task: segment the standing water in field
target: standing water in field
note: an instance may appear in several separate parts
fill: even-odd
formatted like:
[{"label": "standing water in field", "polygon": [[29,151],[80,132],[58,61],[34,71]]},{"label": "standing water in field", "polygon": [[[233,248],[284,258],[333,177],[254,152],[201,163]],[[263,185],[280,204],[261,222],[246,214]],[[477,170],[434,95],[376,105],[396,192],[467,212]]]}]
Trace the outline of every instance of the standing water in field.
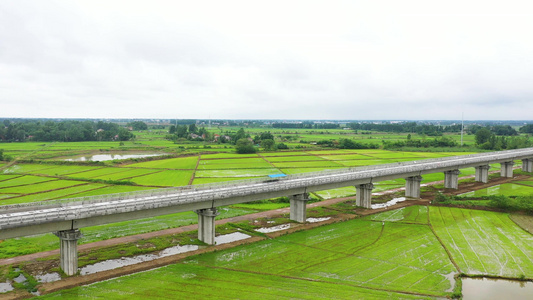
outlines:
[{"label": "standing water in field", "polygon": [[400,198],[395,198],[385,203],[372,204],[371,207],[373,209],[383,208],[387,207],[392,206],[400,202],[402,202],[406,200],[406,198],[404,197],[398,197]]},{"label": "standing water in field", "polygon": [[6,283],[0,283],[0,293],[3,293],[8,292],[14,290],[13,286],[8,282],[4,282]]},{"label": "standing water in field", "polygon": [[514,281],[510,280],[483,278],[462,278],[462,291],[464,300],[472,300],[511,299],[531,299],[533,296],[533,282]]},{"label": "standing water in field", "polygon": [[140,158],[167,155],[164,153],[150,153],[146,154],[102,154],[87,156],[81,156],[76,158],[66,159],[64,160],[67,161],[99,161],[120,160],[134,158]]}]

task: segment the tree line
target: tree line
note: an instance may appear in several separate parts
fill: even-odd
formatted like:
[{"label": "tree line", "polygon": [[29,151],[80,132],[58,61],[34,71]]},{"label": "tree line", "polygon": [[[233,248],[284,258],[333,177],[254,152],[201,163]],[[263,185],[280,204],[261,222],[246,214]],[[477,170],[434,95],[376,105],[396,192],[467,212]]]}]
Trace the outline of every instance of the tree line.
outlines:
[{"label": "tree line", "polygon": [[[76,121],[72,120],[66,121],[36,121],[30,120],[15,122],[4,120],[3,127],[0,123],[0,141],[7,142],[41,141],[46,142],[52,142],[56,141],[63,142],[96,141],[109,141],[113,140],[126,141],[136,137],[129,130],[115,123],[111,123],[100,121],[96,122],[92,121]],[[128,124],[133,126],[137,127],[141,124]]]},{"label": "tree line", "polygon": [[275,122],[277,123],[272,123],[272,128],[281,128],[302,129],[336,129],[340,128],[340,124],[330,123],[315,123],[309,122],[293,123]]},{"label": "tree line", "polygon": [[411,133],[424,134],[430,136],[441,136],[445,133],[456,133],[461,131],[461,124],[443,126],[439,125],[427,124],[419,124],[415,122],[395,123],[380,124],[368,123],[353,123],[349,123],[348,127],[354,130],[375,131],[385,132],[404,133]]}]

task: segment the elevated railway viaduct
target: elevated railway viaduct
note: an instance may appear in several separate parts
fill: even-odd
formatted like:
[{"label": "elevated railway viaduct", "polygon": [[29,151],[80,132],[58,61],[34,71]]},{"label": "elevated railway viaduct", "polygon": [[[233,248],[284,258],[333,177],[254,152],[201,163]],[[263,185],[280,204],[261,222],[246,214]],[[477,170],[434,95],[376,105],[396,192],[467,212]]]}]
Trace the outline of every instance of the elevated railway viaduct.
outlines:
[{"label": "elevated railway viaduct", "polygon": [[422,175],[439,172],[445,172],[445,188],[458,188],[459,169],[475,167],[475,181],[488,182],[490,164],[501,163],[501,177],[513,177],[513,166],[516,160],[522,160],[522,171],[533,172],[533,148],[521,149],[388,164],[287,176],[273,180],[259,179],[236,181],[223,184],[212,184],[99,196],[46,201],[34,203],[0,206],[0,239],[4,239],[53,232],[60,238],[60,266],[67,275],[76,274],[78,265],[77,241],[81,236],[80,228],[194,210],[198,215],[198,238],[208,244],[214,244],[215,231],[214,220],[218,214],[217,207],[283,196],[290,196],[290,219],[299,222],[306,222],[306,204],[309,192],[352,186],[356,186],[356,205],[370,209],[373,183],[403,177],[406,181],[405,197],[419,198]]}]

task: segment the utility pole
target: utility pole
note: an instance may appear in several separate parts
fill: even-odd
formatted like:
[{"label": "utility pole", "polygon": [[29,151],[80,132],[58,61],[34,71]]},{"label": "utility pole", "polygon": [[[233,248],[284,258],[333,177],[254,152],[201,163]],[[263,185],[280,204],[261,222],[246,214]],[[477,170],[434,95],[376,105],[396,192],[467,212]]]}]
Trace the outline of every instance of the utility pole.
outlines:
[{"label": "utility pole", "polygon": [[463,139],[464,123],[464,112],[462,112],[462,119],[461,134],[461,148],[463,145]]}]

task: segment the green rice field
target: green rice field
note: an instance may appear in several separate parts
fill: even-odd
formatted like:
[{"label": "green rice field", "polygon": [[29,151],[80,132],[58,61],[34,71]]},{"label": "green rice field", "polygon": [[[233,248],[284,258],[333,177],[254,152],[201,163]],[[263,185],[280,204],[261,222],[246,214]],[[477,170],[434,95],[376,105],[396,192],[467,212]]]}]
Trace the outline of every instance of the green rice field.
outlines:
[{"label": "green rice field", "polygon": [[533,236],[520,228],[509,218],[508,214],[484,211],[444,207],[430,207],[430,220],[436,232],[448,249],[463,272],[474,275],[483,275],[504,276],[517,278],[522,275],[528,278],[533,278]]},{"label": "green rice field", "polygon": [[525,195],[529,195],[533,194],[533,185],[527,185],[520,182],[515,182],[511,183],[507,183],[478,190],[469,192],[461,195],[461,196],[472,197],[478,197],[495,195],[516,196]]},{"label": "green rice field", "polygon": [[198,299],[227,292],[228,297],[252,299],[276,298],[322,299],[433,299],[451,296],[456,284],[455,275],[461,272],[471,275],[482,275],[533,278],[533,237],[510,220],[508,214],[446,207],[411,206],[349,221],[324,226],[229,249],[189,257],[176,264],[157,269],[46,295],[42,299],[52,299],[67,297],[122,299],[156,295],[163,297]]},{"label": "green rice field", "polygon": [[[214,154],[190,154],[184,157],[155,159],[143,162],[129,162],[117,164],[94,166],[74,163],[57,165],[52,163],[18,163],[0,170],[0,205],[86,196],[137,190],[182,186],[192,184],[218,183],[240,179],[261,178],[276,174],[284,174],[288,175],[396,162],[448,156],[460,154],[452,152],[448,153],[404,152],[374,149],[362,150],[285,151],[255,154],[218,153]],[[353,196],[355,192],[354,188],[348,187],[340,189],[316,192],[315,195],[324,199]],[[393,182],[376,183],[374,193],[404,186],[404,181],[400,179]],[[84,143],[56,143],[46,146],[46,149],[57,148],[63,150],[83,149]],[[424,175],[423,183],[443,180],[443,173]],[[89,188],[71,189],[61,192],[56,190],[66,188],[71,185],[92,184],[96,182],[100,185]],[[106,143],[87,143],[88,149],[102,147]],[[461,170],[463,176],[474,174],[474,168]],[[28,143],[29,150],[37,146]],[[36,183],[54,181],[49,184],[38,184]],[[132,186],[124,189],[124,184]],[[29,190],[25,185],[32,185]],[[66,181],[73,181],[70,185]]]}]

